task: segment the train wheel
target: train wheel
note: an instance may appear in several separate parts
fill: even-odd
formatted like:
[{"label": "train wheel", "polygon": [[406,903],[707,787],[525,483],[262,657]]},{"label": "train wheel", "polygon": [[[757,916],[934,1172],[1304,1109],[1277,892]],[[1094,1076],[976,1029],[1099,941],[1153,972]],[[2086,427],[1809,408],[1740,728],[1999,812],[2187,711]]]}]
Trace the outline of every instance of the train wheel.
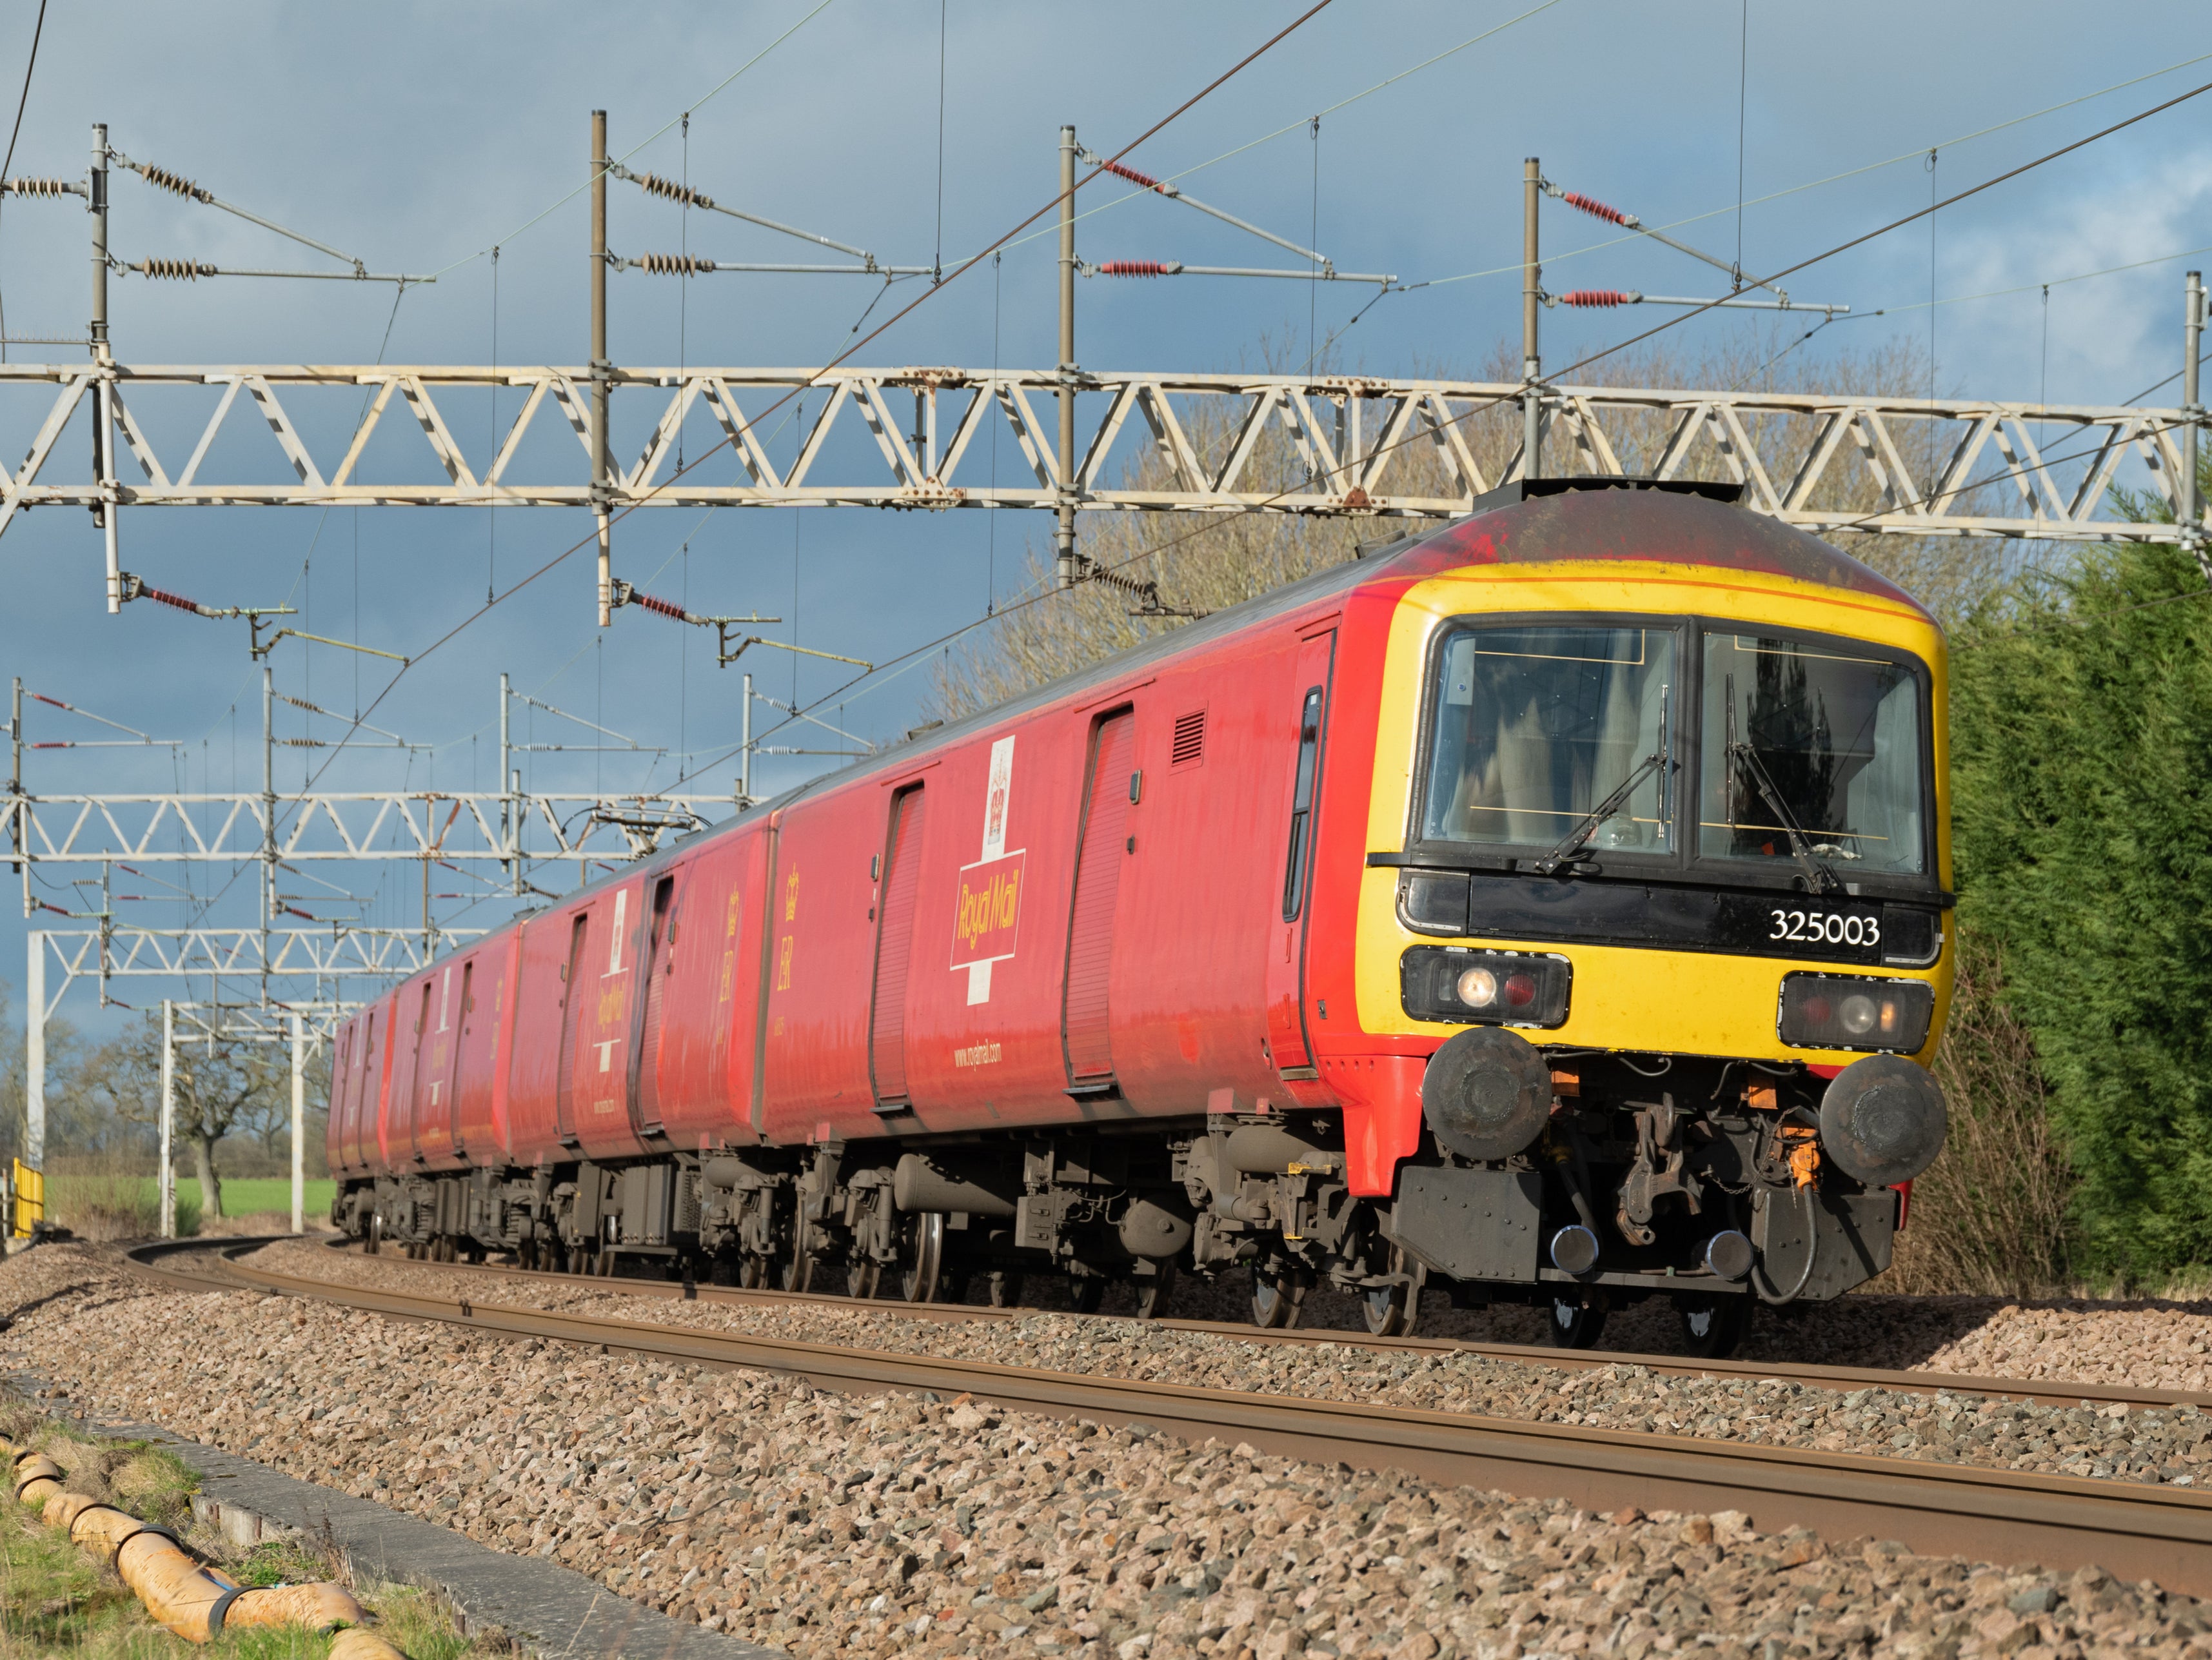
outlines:
[{"label": "train wheel", "polygon": [[939,1301],[943,1275],[945,1219],[945,1213],[921,1213],[914,1219],[902,1245],[900,1290],[904,1299],[913,1304]]},{"label": "train wheel", "polygon": [[1176,1266],[1171,1261],[1158,1263],[1153,1274],[1135,1280],[1136,1309],[1134,1316],[1142,1321],[1163,1317],[1176,1278]]},{"label": "train wheel", "polygon": [[1096,1314],[1102,1305],[1105,1287],[1104,1278],[1096,1275],[1085,1275],[1073,1280],[1070,1290],[1071,1304],[1076,1312],[1085,1314]]},{"label": "train wheel", "polygon": [[795,1246],[792,1256],[782,1263],[781,1273],[781,1288],[787,1292],[804,1294],[812,1290],[817,1264],[815,1258],[803,1250],[803,1241]]},{"label": "train wheel", "polygon": [[1388,1261],[1391,1273],[1408,1277],[1389,1286],[1367,1289],[1363,1295],[1363,1311],[1370,1334],[1380,1337],[1410,1334],[1417,1320],[1419,1288],[1416,1281],[1417,1268],[1401,1249],[1393,1246]]},{"label": "train wheel", "polygon": [[1685,1352],[1694,1358],[1723,1359],[1735,1352],[1747,1330],[1752,1312],[1750,1298],[1743,1295],[1692,1294],[1679,1295],[1674,1301],[1682,1326]]},{"label": "train wheel", "polygon": [[847,1264],[847,1295],[856,1299],[869,1299],[877,1296],[881,1267],[872,1258],[856,1257]]},{"label": "train wheel", "polygon": [[771,1266],[769,1258],[748,1251],[740,1256],[738,1266],[735,1284],[739,1288],[755,1290],[766,1287],[769,1283]]},{"label": "train wheel", "polygon": [[1020,1304],[1024,1286],[1024,1277],[1019,1272],[994,1269],[990,1272],[988,1279],[988,1305],[994,1308],[1013,1307]]},{"label": "train wheel", "polygon": [[383,1237],[383,1219],[380,1213],[372,1215],[366,1234],[364,1247],[364,1253],[368,1255],[380,1255]]},{"label": "train wheel", "polygon": [[1264,1329],[1287,1329],[1298,1325],[1307,1286],[1304,1278],[1291,1268],[1255,1268],[1250,1313],[1253,1324]]},{"label": "train wheel", "polygon": [[1602,1331],[1607,1310],[1602,1292],[1596,1291],[1559,1291],[1552,1292],[1548,1303],[1547,1339],[1553,1347],[1579,1349],[1593,1347]]},{"label": "train wheel", "polygon": [[811,1248],[814,1234],[813,1227],[802,1214],[793,1219],[789,1246],[790,1256],[781,1262],[781,1288],[787,1292],[805,1294],[814,1289],[819,1261]]}]

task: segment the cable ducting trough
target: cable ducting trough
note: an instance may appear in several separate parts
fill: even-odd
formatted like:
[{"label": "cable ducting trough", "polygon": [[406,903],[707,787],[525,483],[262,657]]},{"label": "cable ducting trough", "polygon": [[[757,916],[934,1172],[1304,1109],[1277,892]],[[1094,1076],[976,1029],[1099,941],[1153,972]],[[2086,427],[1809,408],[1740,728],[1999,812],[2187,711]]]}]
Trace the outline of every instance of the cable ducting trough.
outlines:
[{"label": "cable ducting trough", "polygon": [[343,1660],[405,1660],[400,1651],[364,1628],[368,1615],[349,1590],[332,1582],[276,1587],[243,1587],[197,1561],[167,1529],[148,1523],[99,1499],[66,1490],[66,1474],[48,1456],[0,1441],[0,1454],[11,1461],[14,1492],[20,1503],[38,1508],[44,1523],[65,1531],[72,1541],[95,1554],[113,1568],[158,1623],[188,1642],[209,1643],[228,1628],[246,1627],[298,1627],[318,1632],[346,1627]]}]

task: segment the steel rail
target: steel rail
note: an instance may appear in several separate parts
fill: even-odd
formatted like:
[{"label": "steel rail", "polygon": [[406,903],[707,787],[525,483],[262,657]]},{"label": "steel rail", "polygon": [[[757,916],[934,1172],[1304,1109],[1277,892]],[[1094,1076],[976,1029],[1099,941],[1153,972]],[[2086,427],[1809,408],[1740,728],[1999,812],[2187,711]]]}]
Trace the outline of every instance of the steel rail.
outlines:
[{"label": "steel rail", "polygon": [[208,1238],[194,1237],[161,1241],[134,1247],[124,1252],[127,1268],[134,1276],[167,1287],[197,1292],[214,1289],[244,1289],[247,1284],[221,1264],[204,1265],[197,1271],[165,1265],[167,1259],[209,1252],[252,1250],[299,1236],[278,1235]]},{"label": "steel rail", "polygon": [[1807,1526],[1833,1540],[1868,1535],[1899,1540],[1917,1552],[2000,1562],[2033,1560],[2060,1572],[2087,1565],[2197,1596],[2212,1596],[2212,1495],[2175,1488],[1371,1405],[1327,1402],[874,1351],[396,1292],[276,1273],[239,1260],[262,1241],[221,1244],[223,1273],[254,1288],[405,1319],[434,1321],[497,1337],[570,1342],[672,1362],[781,1373],[843,1394],[937,1391],[1045,1416],[1150,1426],[1195,1442],[1224,1439],[1296,1459],[1403,1471],[1432,1481],[1563,1499],[1601,1512],[1626,1507],[1746,1512],[1764,1532]]},{"label": "steel rail", "polygon": [[[1661,1375],[1749,1383],[1775,1379],[1842,1393],[1873,1388],[1918,1395],[1945,1393],[2002,1397],[2053,1407],[2124,1404],[2134,1409],[2192,1405],[2212,1412],[2212,1393],[2081,1382],[1728,1359],[1705,1359],[1638,1351],[1585,1350],[1450,1338],[1378,1337],[1358,1330],[1322,1328],[1264,1329],[1234,1322],[1094,1315],[1081,1317],[1115,1320],[1168,1330],[1268,1345],[1309,1347],[1324,1345],[1420,1354],[1462,1355],[1580,1372],[1626,1364]],[[525,1281],[665,1300],[687,1300],[743,1306],[811,1306],[873,1312],[924,1320],[1000,1323],[1063,1310],[941,1303],[911,1303],[892,1298],[855,1299],[832,1292],[793,1292],[663,1280],[582,1277],[559,1272],[398,1258],[408,1267],[502,1276]],[[348,1250],[354,1242],[333,1238],[331,1249]]]}]

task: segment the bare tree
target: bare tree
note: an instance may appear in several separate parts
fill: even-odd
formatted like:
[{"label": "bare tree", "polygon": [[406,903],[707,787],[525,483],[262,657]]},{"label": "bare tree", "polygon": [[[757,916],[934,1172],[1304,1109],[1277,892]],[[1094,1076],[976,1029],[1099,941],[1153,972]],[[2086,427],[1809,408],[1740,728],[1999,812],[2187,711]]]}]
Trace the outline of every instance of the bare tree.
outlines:
[{"label": "bare tree", "polygon": [[[51,1152],[102,1152],[131,1138],[120,1134],[112,1116],[85,1098],[78,1079],[86,1050],[82,1037],[68,1021],[50,1018],[46,1026],[46,1146]],[[0,979],[0,1161],[22,1154],[27,1144],[27,1067],[24,1015],[9,982]]]},{"label": "bare tree", "polygon": [[[327,1106],[331,1091],[332,1055],[329,1043],[311,1046],[306,1055],[302,1069],[304,1097],[301,1132],[303,1159],[309,1169],[319,1168],[325,1156]],[[280,1046],[287,1070],[283,1111],[264,1115],[256,1130],[260,1157],[270,1164],[289,1164],[289,1045]]]},{"label": "bare tree", "polygon": [[[178,1041],[173,1055],[175,1099],[174,1133],[190,1146],[201,1191],[203,1217],[222,1216],[221,1179],[216,1165],[216,1146],[226,1135],[264,1135],[276,1124],[289,1122],[290,1070],[289,1045],[196,1037]],[[88,1103],[99,1103],[115,1116],[137,1125],[159,1123],[163,1034],[160,1017],[149,1013],[137,1028],[95,1050],[84,1062],[77,1084]]]},{"label": "bare tree", "polygon": [[2072,1279],[2070,1207],[2079,1184],[2047,1107],[2048,1092],[2030,1031],[2005,1001],[2002,958],[1995,945],[1972,931],[1960,933],[1956,984],[1949,1019],[1934,1069],[1949,1102],[1949,1129],[1943,1154],[1912,1186],[1909,1226],[1899,1236],[1889,1287],[1905,1293],[1960,1292],[2020,1298],[2063,1293]]}]

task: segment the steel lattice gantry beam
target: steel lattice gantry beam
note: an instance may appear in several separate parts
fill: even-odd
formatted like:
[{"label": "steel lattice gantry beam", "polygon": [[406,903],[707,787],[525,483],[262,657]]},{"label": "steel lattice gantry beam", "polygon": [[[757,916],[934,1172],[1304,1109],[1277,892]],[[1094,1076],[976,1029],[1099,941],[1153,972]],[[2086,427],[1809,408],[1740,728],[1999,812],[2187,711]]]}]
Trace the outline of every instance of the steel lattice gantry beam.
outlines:
[{"label": "steel lattice gantry beam", "polygon": [[302,1042],[313,1048],[332,1040],[346,1019],[364,1005],[356,1002],[274,1002],[268,1004],[216,1004],[173,1000],[168,1003],[174,1022],[179,1045],[197,1038],[273,1043],[291,1042],[294,1019],[299,1020]]},{"label": "steel lattice gantry beam", "polygon": [[31,864],[321,862],[441,861],[451,866],[621,862],[653,853],[664,836],[696,830],[736,808],[734,797],[678,794],[628,799],[582,794],[373,791],[273,795],[255,794],[15,794],[0,797],[0,855]]},{"label": "steel lattice gantry beam", "polygon": [[321,929],[201,926],[166,929],[115,924],[104,927],[32,930],[30,937],[31,1014],[36,1021],[51,1018],[70,986],[78,980],[147,979],[258,982],[283,978],[335,987],[352,979],[388,983],[420,971],[441,952],[483,936],[489,929],[434,927],[428,949],[422,931],[366,927],[349,923]]},{"label": "steel lattice gantry beam", "polygon": [[[908,368],[613,370],[613,400],[651,436],[602,491],[591,483],[593,380],[586,368],[284,365],[191,367],[0,365],[0,429],[32,434],[23,462],[0,475],[0,532],[26,507],[273,505],[816,507],[1057,508],[1450,517],[1520,471],[1521,385],[1434,380]],[[1746,485],[1746,506],[1812,531],[2075,540],[2182,539],[2179,527],[2119,520],[2106,499],[2116,482],[2175,501],[2183,410],[1861,395],[1547,386],[1540,400],[1555,469],[1581,473],[1733,479]],[[1051,398],[1072,382],[1084,421],[1073,478],[1061,477]],[[711,417],[728,450],[675,477],[679,431],[693,418]],[[499,389],[506,404],[497,433],[448,413],[471,389]],[[1015,441],[1017,482],[991,482],[984,435],[997,423]],[[118,442],[62,444],[72,425],[112,420]],[[805,417],[787,443],[774,432],[799,392]],[[378,438],[396,401],[407,408],[400,438]],[[149,429],[174,425],[178,445],[158,447]],[[1157,447],[1138,483],[1127,464],[1143,450]],[[227,423],[274,436],[248,445]],[[487,433],[473,457],[458,433]]]}]

